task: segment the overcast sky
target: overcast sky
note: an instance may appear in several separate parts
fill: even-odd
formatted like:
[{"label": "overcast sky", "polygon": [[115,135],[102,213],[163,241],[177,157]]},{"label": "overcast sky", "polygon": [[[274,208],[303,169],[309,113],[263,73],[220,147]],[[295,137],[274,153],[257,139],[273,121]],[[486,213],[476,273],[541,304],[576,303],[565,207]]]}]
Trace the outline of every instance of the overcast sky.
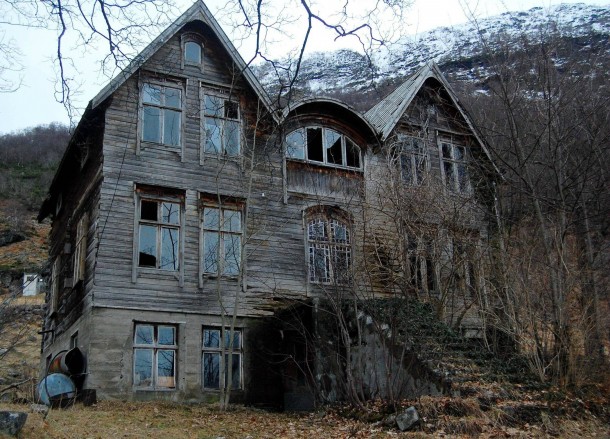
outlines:
[{"label": "overcast sky", "polygon": [[[0,27],[0,43],[16,42],[21,52],[20,62],[22,66],[19,72],[12,74],[11,79],[21,82],[16,91],[8,93],[0,93],[0,134],[19,130],[41,124],[56,122],[68,123],[69,119],[66,110],[55,100],[56,78],[54,56],[56,49],[56,37],[54,32],[36,29],[2,25]],[[407,33],[415,34],[440,26],[449,26],[465,23],[468,19],[463,6],[467,5],[470,9],[479,18],[508,11],[525,10],[535,6],[549,7],[561,3],[586,3],[598,5],[608,3],[608,0],[602,1],[583,0],[577,1],[530,0],[415,0],[413,5],[407,12]],[[81,49],[76,50],[68,48],[66,50],[80,70],[78,77],[82,84],[74,98],[81,111],[110,78],[99,72],[99,63],[104,54],[102,50],[83,53]],[[308,47],[309,51],[332,50],[350,44],[344,40],[336,45],[331,45],[332,37],[315,31]],[[225,0],[210,0],[206,2],[213,14],[221,10]],[[282,44],[277,44],[273,56],[282,56],[283,48]],[[187,0],[181,0],[181,12],[185,10],[191,3]],[[343,3],[343,0],[323,0],[327,2]],[[375,0],[351,0],[356,1],[371,2]],[[5,77],[11,73],[1,72]],[[245,58],[249,57],[247,53],[242,53]]]}]

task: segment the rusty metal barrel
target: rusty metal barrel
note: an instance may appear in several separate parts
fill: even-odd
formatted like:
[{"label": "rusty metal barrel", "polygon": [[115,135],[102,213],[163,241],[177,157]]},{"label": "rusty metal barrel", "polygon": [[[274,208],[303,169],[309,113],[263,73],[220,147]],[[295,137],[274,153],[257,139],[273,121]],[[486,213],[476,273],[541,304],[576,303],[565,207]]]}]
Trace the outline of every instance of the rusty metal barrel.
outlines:
[{"label": "rusty metal barrel", "polygon": [[83,354],[76,346],[75,348],[62,352],[55,357],[49,367],[48,373],[62,373],[68,375],[77,375],[84,372],[85,364],[85,360]]}]

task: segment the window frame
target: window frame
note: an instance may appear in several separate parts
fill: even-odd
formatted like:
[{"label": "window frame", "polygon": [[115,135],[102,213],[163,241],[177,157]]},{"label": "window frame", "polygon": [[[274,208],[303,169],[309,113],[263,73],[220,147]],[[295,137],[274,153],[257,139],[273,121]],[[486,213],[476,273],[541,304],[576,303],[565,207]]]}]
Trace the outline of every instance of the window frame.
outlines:
[{"label": "window frame", "polygon": [[[243,145],[244,145],[241,102],[237,95],[227,90],[223,90],[211,89],[202,85],[200,89],[201,136],[200,145],[202,161],[204,157],[209,156],[215,157],[238,158],[242,157]],[[212,150],[208,150],[208,138],[207,121],[212,120],[216,121],[216,127],[220,130],[219,139],[220,144]],[[235,153],[228,153],[225,132],[225,127],[230,123],[236,124],[236,136],[237,144]],[[214,99],[221,99],[223,116],[211,114],[208,114],[206,105],[208,97]],[[236,117],[227,116],[227,111],[226,103],[236,104]]]},{"label": "window frame", "polygon": [[88,235],[89,217],[88,212],[84,212],[81,216],[77,224],[76,231],[76,238],[74,247],[73,262],[73,279],[74,285],[81,281],[85,281],[86,269],[86,258],[88,239]]},{"label": "window frame", "polygon": [[[148,145],[158,145],[178,151],[182,150],[184,134],[184,114],[185,92],[183,83],[178,81],[166,81],[151,79],[141,81],[140,92],[140,115],[139,119],[140,131],[138,138],[139,144]],[[167,143],[165,137],[165,111],[174,111],[179,113],[178,130],[177,129],[178,139],[177,144]],[[159,109],[158,124],[158,130],[159,140],[150,140],[144,138],[146,130],[145,125],[146,108],[155,108]],[[147,86],[161,88],[162,90],[160,103],[145,102],[145,90]],[[167,88],[179,91],[179,106],[168,106],[165,102],[166,97],[165,90]]]},{"label": "window frame", "polygon": [[[428,140],[424,137],[406,134],[399,134],[397,139],[398,143],[398,156],[401,179],[406,185],[415,187],[425,185],[430,168],[430,164],[428,146]],[[421,142],[421,150],[415,149],[414,142]],[[410,175],[405,175],[405,163],[408,163]],[[409,142],[411,146],[407,147],[406,142]]]},{"label": "window frame", "polygon": [[[182,273],[184,245],[183,246],[184,223],[184,197],[181,195],[162,195],[139,190],[138,189],[136,199],[136,206],[134,242],[134,266],[140,271],[149,271],[161,273]],[[155,228],[155,266],[147,265],[143,265],[141,261],[142,231],[142,226],[147,227]],[[176,256],[173,264],[175,268],[171,269],[163,268],[161,264],[163,257],[163,242],[164,230],[177,230],[176,244],[177,246]],[[178,205],[178,218],[177,222],[163,222],[163,212],[164,204],[174,204]],[[157,203],[157,220],[142,218],[142,208],[143,202],[152,202]]]},{"label": "window frame", "polygon": [[[184,65],[188,65],[201,66],[203,59],[203,47],[201,43],[192,39],[188,39],[183,42],[183,48],[182,57]],[[194,61],[187,58],[187,52],[188,54],[187,45],[193,45],[197,46],[199,52],[198,57],[198,61]]]},{"label": "window frame", "polygon": [[[292,130],[284,136],[284,155],[286,159],[291,160],[309,163],[317,165],[349,170],[356,171],[363,171],[363,163],[362,150],[358,144],[346,134],[334,128],[321,125],[305,125]],[[339,135],[341,139],[341,146],[342,164],[334,163],[328,159],[328,150],[330,149],[327,145],[328,137],[326,133],[329,130]],[[308,130],[314,130],[321,129],[322,149],[322,161],[309,158],[308,137]],[[301,138],[305,140],[302,146],[303,150],[303,158],[291,155],[289,146],[288,137],[302,130]],[[357,151],[358,166],[352,166],[347,164],[348,158],[347,150],[349,141]]]},{"label": "window frame", "polygon": [[[233,328],[233,342],[235,339],[235,334],[239,334],[239,347],[229,346],[226,343],[231,341],[226,339],[226,335],[231,333],[231,328],[219,326],[205,325],[202,329],[201,354],[201,386],[203,390],[210,391],[220,391],[222,382],[227,383],[226,365],[230,349],[233,357],[237,356],[239,360],[238,368],[239,376],[237,387],[230,386],[232,391],[238,390],[243,390],[244,386],[243,368],[244,350],[243,328]],[[218,355],[218,387],[214,387],[206,386],[206,363],[205,358],[206,354],[211,355]],[[206,338],[205,331],[218,331],[219,337],[219,347],[214,347],[205,346]]]},{"label": "window frame", "polygon": [[[323,285],[349,285],[351,278],[351,270],[353,263],[353,249],[352,230],[351,223],[341,216],[329,215],[322,213],[315,213],[307,217],[305,233],[306,241],[307,273],[308,282],[312,284]],[[344,255],[346,275],[342,278],[338,277],[340,275],[337,269],[338,254]],[[323,226],[323,239],[312,239],[312,229],[316,223]],[[317,269],[318,265],[316,256],[320,250],[321,252],[322,263],[324,267],[324,276],[320,277],[317,273]],[[344,242],[337,240],[333,237],[337,226],[344,228],[345,238]]]},{"label": "window frame", "polygon": [[[464,141],[457,140],[455,136],[440,135],[438,141],[439,154],[441,173],[443,182],[446,188],[454,193],[462,195],[472,195],[472,189],[469,172],[469,150]],[[463,169],[464,183],[460,178],[460,169]],[[444,149],[446,145],[449,149],[449,156],[446,155]],[[460,158],[456,153],[456,151],[461,149],[462,153]],[[447,175],[447,168],[451,169],[451,176]]]},{"label": "window frame", "polygon": [[[209,200],[202,200],[200,210],[200,267],[201,277],[211,277],[238,278],[242,271],[243,262],[242,257],[244,243],[243,239],[245,226],[243,221],[244,217],[244,206],[239,203],[215,203]],[[225,272],[226,256],[224,253],[226,249],[226,236],[238,239],[239,247],[239,258],[236,262],[237,268],[237,272]],[[210,234],[218,234],[218,246],[216,254],[217,258],[215,262],[216,267],[215,271],[206,270],[206,234],[209,238]],[[237,212],[239,216],[239,230],[235,231],[229,227],[229,230],[224,229],[226,212]],[[206,210],[218,210],[218,224],[216,228],[206,226],[205,220]]]},{"label": "window frame", "polygon": [[[178,355],[179,351],[178,336],[178,325],[169,323],[163,323],[143,322],[135,321],[133,327],[132,350],[132,384],[134,388],[138,390],[167,391],[174,391],[178,389]],[[151,385],[142,385],[136,384],[136,370],[137,366],[136,359],[136,351],[152,351],[152,358],[150,379]],[[173,385],[159,385],[159,351],[173,351],[172,377]],[[144,327],[149,326],[153,328],[153,342],[148,344],[137,343],[138,326]],[[159,328],[173,328],[173,345],[159,343]]]},{"label": "window frame", "polygon": [[417,293],[421,292],[431,294],[438,291],[439,281],[437,274],[438,262],[435,251],[434,240],[428,236],[419,236],[411,234],[406,234],[406,240],[407,246],[406,251],[407,275],[410,285],[414,288]]}]

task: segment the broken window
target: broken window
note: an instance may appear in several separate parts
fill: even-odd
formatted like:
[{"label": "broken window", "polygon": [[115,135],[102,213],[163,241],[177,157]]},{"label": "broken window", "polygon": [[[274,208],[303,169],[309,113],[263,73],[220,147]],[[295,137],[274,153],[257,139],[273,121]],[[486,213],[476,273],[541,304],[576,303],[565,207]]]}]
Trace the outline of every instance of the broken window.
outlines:
[{"label": "broken window", "polygon": [[142,89],[142,129],[141,140],[147,142],[152,142],[170,146],[180,146],[181,136],[182,90],[180,88],[157,84],[145,83]]},{"label": "broken window", "polygon": [[351,260],[352,256],[351,252],[350,231],[346,223],[339,220],[322,216],[317,216],[309,221],[307,230],[309,263],[309,281],[319,283],[347,284],[350,278]]},{"label": "broken window", "polygon": [[179,267],[181,212],[181,203],[177,201],[150,199],[143,196],[140,200],[139,213],[139,222],[138,266],[173,271],[177,271]]},{"label": "broken window", "polygon": [[324,164],[337,167],[353,168],[357,169],[361,169],[361,157],[359,147],[350,139],[346,136],[330,128],[320,127],[307,127],[294,130],[286,136],[286,156],[289,158]]},{"label": "broken window", "polygon": [[240,115],[238,102],[220,96],[205,94],[203,98],[204,134],[203,136],[204,148],[204,153],[224,154],[228,156],[238,156],[240,152],[241,133],[240,126]]},{"label": "broken window", "polygon": [[209,389],[219,389],[222,382],[227,388],[230,380],[232,389],[238,389],[242,388],[242,338],[240,330],[234,330],[231,338],[231,332],[228,327],[223,331],[218,328],[205,327],[203,331],[202,362],[203,387]]},{"label": "broken window", "polygon": [[239,274],[241,263],[242,211],[236,207],[224,208],[226,207],[210,206],[205,205],[203,209],[202,225],[203,233],[203,258],[202,262],[203,266],[203,273],[217,275],[235,276]]},{"label": "broken window", "polygon": [[467,167],[467,154],[465,146],[455,142],[453,139],[444,139],[440,141],[441,155],[441,168],[445,185],[454,192],[464,194],[470,193],[470,182]]},{"label": "broken window", "polygon": [[399,136],[400,154],[400,166],[402,179],[407,185],[418,186],[423,183],[427,169],[427,153],[425,140],[421,138],[409,136]]},{"label": "broken window", "polygon": [[134,379],[133,383],[135,387],[154,388],[176,388],[176,367],[177,341],[176,327],[171,325],[153,324],[135,324],[134,339],[134,357],[133,361]]}]

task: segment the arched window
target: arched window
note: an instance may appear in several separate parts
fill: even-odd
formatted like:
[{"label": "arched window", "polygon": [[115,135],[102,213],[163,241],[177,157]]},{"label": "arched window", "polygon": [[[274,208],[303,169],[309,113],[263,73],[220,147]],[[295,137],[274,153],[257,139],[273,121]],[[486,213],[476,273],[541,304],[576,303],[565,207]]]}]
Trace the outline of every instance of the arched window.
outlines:
[{"label": "arched window", "polygon": [[350,278],[350,271],[352,259],[350,229],[345,221],[322,214],[318,214],[310,218],[307,229],[309,268],[309,280],[312,282],[328,284],[347,284]]},{"label": "arched window", "polygon": [[191,41],[187,41],[184,45],[184,63],[187,64],[197,64],[197,65],[201,63],[202,55],[201,45],[195,42]]},{"label": "arched window", "polygon": [[293,131],[286,136],[286,157],[293,159],[304,160],[309,162],[337,167],[361,169],[361,163],[360,148],[350,139],[346,136],[330,128],[313,126],[298,129]]}]

